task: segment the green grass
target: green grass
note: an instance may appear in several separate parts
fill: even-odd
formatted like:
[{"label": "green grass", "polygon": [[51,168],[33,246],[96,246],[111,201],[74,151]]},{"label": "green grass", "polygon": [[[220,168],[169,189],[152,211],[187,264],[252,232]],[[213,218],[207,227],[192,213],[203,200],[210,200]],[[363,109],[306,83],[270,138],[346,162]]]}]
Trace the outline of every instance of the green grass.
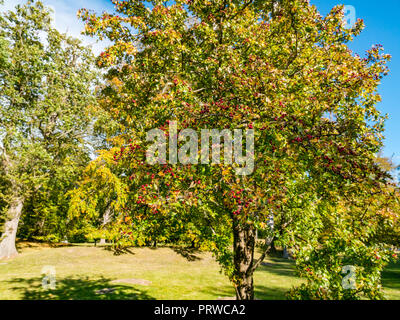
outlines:
[{"label": "green grass", "polygon": [[[130,253],[117,256],[105,248],[89,246],[67,246],[51,248],[36,245],[30,246],[25,245],[20,250],[20,255],[14,259],[0,262],[0,299],[184,299],[215,299],[234,296],[234,290],[224,275],[219,272],[220,268],[209,253],[190,252],[168,248],[151,249],[147,248],[133,248]],[[259,299],[284,299],[286,291],[302,281],[294,275],[292,261],[274,258],[266,258],[267,266],[261,266],[255,273],[255,296]],[[400,299],[400,264],[390,266],[383,275],[383,281],[387,295],[392,299]],[[57,286],[55,290],[45,291],[41,286],[42,277],[41,273],[43,266],[55,266]],[[96,291],[105,288],[114,288],[113,292],[105,294],[97,294]],[[114,283],[112,280],[134,279],[135,283]],[[145,286],[144,280],[152,282]]]},{"label": "green grass", "polygon": [[400,300],[400,262],[397,262],[399,263],[389,265],[382,274],[382,284],[385,290],[385,293],[388,298],[394,300]]}]

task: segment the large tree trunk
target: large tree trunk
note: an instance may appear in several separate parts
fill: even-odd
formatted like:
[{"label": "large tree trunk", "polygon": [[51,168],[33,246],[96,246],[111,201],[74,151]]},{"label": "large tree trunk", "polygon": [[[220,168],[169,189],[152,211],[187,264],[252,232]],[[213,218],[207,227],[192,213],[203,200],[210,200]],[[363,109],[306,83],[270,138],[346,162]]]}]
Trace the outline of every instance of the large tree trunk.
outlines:
[{"label": "large tree trunk", "polygon": [[23,199],[16,199],[12,201],[7,215],[9,220],[5,223],[4,227],[4,231],[0,240],[0,259],[6,259],[14,257],[18,254],[15,243],[16,241],[16,237],[18,226],[22,211],[24,202]]},{"label": "large tree trunk", "polygon": [[236,296],[237,300],[254,300],[253,268],[254,262],[255,238],[255,230],[254,226],[247,224],[242,224],[234,218],[234,226],[233,230],[234,236],[234,262],[236,282],[235,284]]}]

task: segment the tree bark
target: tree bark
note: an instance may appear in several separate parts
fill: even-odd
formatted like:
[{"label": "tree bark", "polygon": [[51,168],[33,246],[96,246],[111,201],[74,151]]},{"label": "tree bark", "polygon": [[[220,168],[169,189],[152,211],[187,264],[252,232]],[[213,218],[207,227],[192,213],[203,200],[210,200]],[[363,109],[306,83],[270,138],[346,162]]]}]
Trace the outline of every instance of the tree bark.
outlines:
[{"label": "tree bark", "polygon": [[233,230],[234,240],[234,256],[235,278],[236,300],[254,300],[254,291],[253,274],[255,242],[255,230],[254,226],[247,224],[242,224],[234,218],[234,226]]},{"label": "tree bark", "polygon": [[285,259],[289,259],[289,253],[286,246],[283,248],[283,258]]},{"label": "tree bark", "polygon": [[23,199],[19,198],[12,201],[7,215],[9,219],[4,226],[4,231],[0,239],[0,259],[7,259],[15,257],[18,253],[16,249],[16,245],[15,244],[19,221],[21,216],[24,202]]},{"label": "tree bark", "polygon": [[[108,224],[111,220],[111,216],[112,214],[111,209],[111,205],[108,205],[106,209],[103,216],[103,220],[102,227],[103,227]],[[106,243],[106,239],[102,238],[103,239],[100,239],[99,245],[105,245]]]}]

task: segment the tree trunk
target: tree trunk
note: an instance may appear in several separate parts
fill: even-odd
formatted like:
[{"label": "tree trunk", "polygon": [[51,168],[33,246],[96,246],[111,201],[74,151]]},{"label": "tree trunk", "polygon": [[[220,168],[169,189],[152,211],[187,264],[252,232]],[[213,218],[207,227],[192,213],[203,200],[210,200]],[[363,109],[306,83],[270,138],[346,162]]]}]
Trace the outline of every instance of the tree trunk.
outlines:
[{"label": "tree trunk", "polygon": [[234,254],[235,280],[236,300],[254,300],[253,270],[252,269],[254,262],[255,236],[255,230],[253,226],[248,224],[243,225],[234,218],[234,226],[233,230],[234,236]]},{"label": "tree trunk", "polygon": [[289,259],[289,255],[286,245],[283,249],[283,258],[285,259]]},{"label": "tree trunk", "polygon": [[[103,216],[103,221],[102,226],[103,228],[110,222],[112,213],[111,210],[111,205],[109,205],[106,209]],[[103,239],[100,239],[99,245],[105,245],[106,243],[106,239],[102,238]]]},{"label": "tree trunk", "polygon": [[7,215],[9,220],[5,223],[4,227],[4,231],[0,239],[0,259],[6,259],[14,257],[18,254],[15,243],[16,241],[16,237],[18,226],[22,211],[23,207],[23,199],[15,199],[11,204]]}]

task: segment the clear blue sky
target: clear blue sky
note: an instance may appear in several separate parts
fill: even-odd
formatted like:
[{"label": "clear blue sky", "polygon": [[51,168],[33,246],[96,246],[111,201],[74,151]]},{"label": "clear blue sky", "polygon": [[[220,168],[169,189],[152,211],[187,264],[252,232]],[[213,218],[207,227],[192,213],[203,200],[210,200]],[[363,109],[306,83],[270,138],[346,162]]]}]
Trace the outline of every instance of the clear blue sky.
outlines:
[{"label": "clear blue sky", "polygon": [[350,46],[351,49],[361,55],[374,44],[382,44],[386,52],[392,55],[392,60],[389,65],[391,71],[389,75],[383,80],[379,91],[382,96],[383,100],[378,106],[378,109],[390,116],[386,123],[385,146],[384,154],[388,157],[392,157],[397,164],[400,164],[400,0],[386,0],[382,1],[362,0],[354,0],[347,2],[340,2],[333,0],[311,0],[310,2],[317,6],[321,14],[325,15],[329,12],[331,8],[339,3],[355,6],[357,18],[363,18],[366,26],[363,32]]},{"label": "clear blue sky", "polygon": [[[399,106],[400,102],[400,0],[387,0],[383,1],[361,0],[352,0],[348,2],[343,2],[336,0],[310,0],[312,4],[316,5],[320,12],[324,15],[333,7],[338,4],[352,5],[356,10],[356,14],[357,18],[363,18],[366,24],[366,28],[362,34],[350,45],[351,49],[361,55],[374,44],[381,43],[384,47],[386,52],[391,54],[393,58],[390,64],[391,74],[383,80],[380,90],[383,100],[378,106],[379,110],[389,115],[389,119],[386,124],[386,137],[384,154],[389,157],[393,156],[393,160],[400,165],[400,110]],[[74,36],[78,36],[84,25],[76,19],[76,13],[78,9],[83,7],[93,9],[98,12],[107,11],[112,11],[113,6],[110,0],[43,0],[45,4],[52,6],[55,10],[55,21],[56,27],[62,31],[67,31]],[[85,42],[94,45],[95,52],[99,53],[104,44],[93,44],[93,39],[86,39]],[[6,0],[5,7],[10,8],[16,4],[24,1],[20,0]]]}]

